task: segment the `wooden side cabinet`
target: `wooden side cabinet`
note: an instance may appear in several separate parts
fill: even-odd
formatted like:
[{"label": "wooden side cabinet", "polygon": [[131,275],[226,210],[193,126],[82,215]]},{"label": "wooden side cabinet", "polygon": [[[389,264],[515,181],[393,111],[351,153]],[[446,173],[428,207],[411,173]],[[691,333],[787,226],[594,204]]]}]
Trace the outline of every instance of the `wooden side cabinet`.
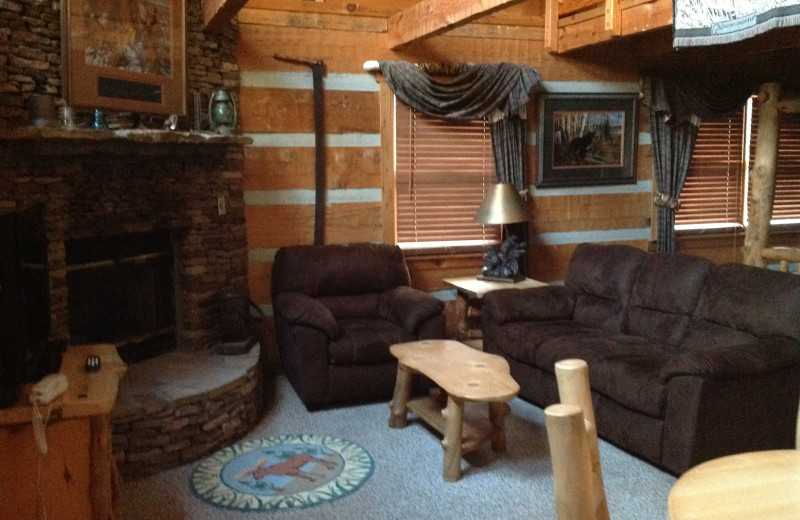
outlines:
[{"label": "wooden side cabinet", "polygon": [[[32,407],[28,405],[29,388],[25,388],[17,406],[0,411],[0,519],[37,520],[45,517],[49,520],[112,520],[118,518],[119,479],[112,453],[110,413],[116,400],[119,380],[126,368],[112,345],[69,346],[63,357],[60,372],[66,375],[69,385],[67,391],[50,406],[39,406],[43,416],[51,409],[46,430],[47,454],[40,454],[35,441],[32,423]],[[89,373],[83,369],[87,355],[100,356],[101,366],[100,371]],[[46,517],[41,513],[46,508]]]},{"label": "wooden side cabinet", "polygon": [[495,290],[508,289],[525,289],[546,286],[546,283],[528,278],[515,283],[480,280],[476,276],[467,277],[443,279],[444,283],[456,289],[456,312],[458,316],[457,331],[457,340],[464,342],[469,342],[483,338],[480,323],[482,298],[487,293]]}]

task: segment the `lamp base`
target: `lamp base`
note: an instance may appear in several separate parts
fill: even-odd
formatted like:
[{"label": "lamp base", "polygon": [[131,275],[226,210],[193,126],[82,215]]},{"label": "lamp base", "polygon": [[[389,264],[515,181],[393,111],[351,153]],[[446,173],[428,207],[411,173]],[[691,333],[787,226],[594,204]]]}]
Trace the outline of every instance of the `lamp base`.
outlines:
[{"label": "lamp base", "polygon": [[516,275],[512,277],[491,276],[487,275],[478,275],[477,278],[479,280],[486,281],[490,281],[510,283],[516,283],[522,281],[526,279],[526,277],[522,275]]}]

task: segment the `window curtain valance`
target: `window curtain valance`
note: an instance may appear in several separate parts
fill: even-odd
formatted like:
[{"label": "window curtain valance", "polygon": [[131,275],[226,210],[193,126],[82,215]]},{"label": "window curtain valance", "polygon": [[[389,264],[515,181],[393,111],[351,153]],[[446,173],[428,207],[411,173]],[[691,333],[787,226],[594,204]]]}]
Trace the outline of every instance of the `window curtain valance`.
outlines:
[{"label": "window curtain valance", "polygon": [[649,109],[651,138],[653,149],[654,171],[658,188],[654,200],[658,214],[657,251],[675,251],[675,213],[680,205],[679,197],[683,187],[696,141],[701,120],[723,116],[741,108],[754,89],[745,83],[727,83],[723,85],[709,85],[693,82],[670,81],[662,77],[646,77],[644,83],[644,96],[642,102]]},{"label": "window curtain valance", "polygon": [[401,101],[410,107],[428,116],[443,119],[467,121],[488,117],[492,122],[492,145],[497,175],[500,182],[513,184],[520,192],[526,188],[525,159],[526,133],[525,108],[530,99],[530,91],[541,81],[540,73],[528,66],[508,63],[488,64],[460,64],[450,70],[455,73],[445,81],[435,80],[425,67],[402,61],[379,61],[379,67],[390,88]]},{"label": "window curtain valance", "polygon": [[399,99],[412,108],[429,116],[445,119],[464,120],[471,120],[489,117],[493,120],[519,113],[528,103],[530,90],[539,83],[541,77],[539,73],[531,67],[509,63],[487,64],[464,64],[461,72],[445,81],[438,81],[415,64],[402,61],[378,61],[380,69],[391,89]]}]

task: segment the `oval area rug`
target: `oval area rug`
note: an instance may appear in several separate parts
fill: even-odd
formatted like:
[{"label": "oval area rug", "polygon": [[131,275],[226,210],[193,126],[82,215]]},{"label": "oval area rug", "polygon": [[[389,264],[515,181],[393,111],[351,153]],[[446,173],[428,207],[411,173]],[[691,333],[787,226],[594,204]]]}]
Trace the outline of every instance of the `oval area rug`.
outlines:
[{"label": "oval area rug", "polygon": [[291,434],[242,441],[218,451],[200,462],[191,475],[191,487],[197,496],[215,506],[228,509],[259,512],[309,507],[344,497],[357,490],[372,475],[374,464],[372,458],[365,449],[349,441],[333,437],[307,434]]}]

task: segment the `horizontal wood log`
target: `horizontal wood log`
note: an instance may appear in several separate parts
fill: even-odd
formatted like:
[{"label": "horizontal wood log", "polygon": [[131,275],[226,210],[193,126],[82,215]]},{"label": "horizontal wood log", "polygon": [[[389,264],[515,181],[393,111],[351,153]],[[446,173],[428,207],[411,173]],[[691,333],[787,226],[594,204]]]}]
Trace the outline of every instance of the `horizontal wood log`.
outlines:
[{"label": "horizontal wood log", "polygon": [[446,37],[479,38],[483,39],[532,40],[542,41],[544,38],[544,29],[541,27],[525,27],[505,25],[495,25],[472,23],[451,30],[446,33]]},{"label": "horizontal wood log", "polygon": [[544,0],[547,1],[551,1],[557,5],[558,15],[560,17],[565,17],[574,14],[574,13],[592,8],[597,8],[603,4],[603,0]]},{"label": "horizontal wood log", "polygon": [[634,193],[630,194],[580,195],[535,197],[532,220],[535,233],[581,231],[619,229],[632,229],[650,227],[649,217],[652,200],[652,193]]},{"label": "horizontal wood log", "polygon": [[246,7],[256,9],[266,9],[299,12],[308,12],[363,16],[370,16],[387,18],[398,11],[415,5],[419,0],[371,0],[364,2],[355,2],[351,0],[326,0],[322,2],[275,0],[248,0]]},{"label": "horizontal wood log", "polygon": [[[239,94],[240,129],[244,132],[309,133],[314,133],[313,89],[281,89],[242,87]],[[379,133],[380,115],[377,92],[325,90],[323,94],[325,109],[323,119],[323,127],[326,134],[339,133]],[[309,76],[309,87],[312,80]]]},{"label": "horizontal wood log", "polygon": [[388,21],[389,43],[390,48],[396,49],[411,42],[430,37],[458,26],[496,10],[519,2],[521,0],[421,0],[420,2],[390,16]]},{"label": "horizontal wood log", "polygon": [[[287,245],[312,244],[314,231],[314,205],[281,205],[279,206],[249,206],[245,208],[245,215],[248,223],[247,240],[249,248],[273,248]],[[373,203],[355,203],[333,204],[326,208],[325,219],[326,224],[325,235],[325,243],[346,243],[360,241],[369,241],[380,242],[382,236],[381,213],[381,202]]]},{"label": "horizontal wood log", "polygon": [[387,33],[387,18],[360,16],[351,16],[334,14],[278,11],[246,8],[239,11],[238,20],[240,24],[253,24],[267,26],[279,26],[305,28],[312,28],[332,30]]},{"label": "horizontal wood log", "polygon": [[[244,174],[244,190],[314,189],[315,148],[283,147],[249,147],[245,149]],[[359,188],[381,188],[380,170],[377,166],[380,162],[380,148],[352,147],[326,147],[325,152],[326,176],[326,186],[330,189]]]}]

